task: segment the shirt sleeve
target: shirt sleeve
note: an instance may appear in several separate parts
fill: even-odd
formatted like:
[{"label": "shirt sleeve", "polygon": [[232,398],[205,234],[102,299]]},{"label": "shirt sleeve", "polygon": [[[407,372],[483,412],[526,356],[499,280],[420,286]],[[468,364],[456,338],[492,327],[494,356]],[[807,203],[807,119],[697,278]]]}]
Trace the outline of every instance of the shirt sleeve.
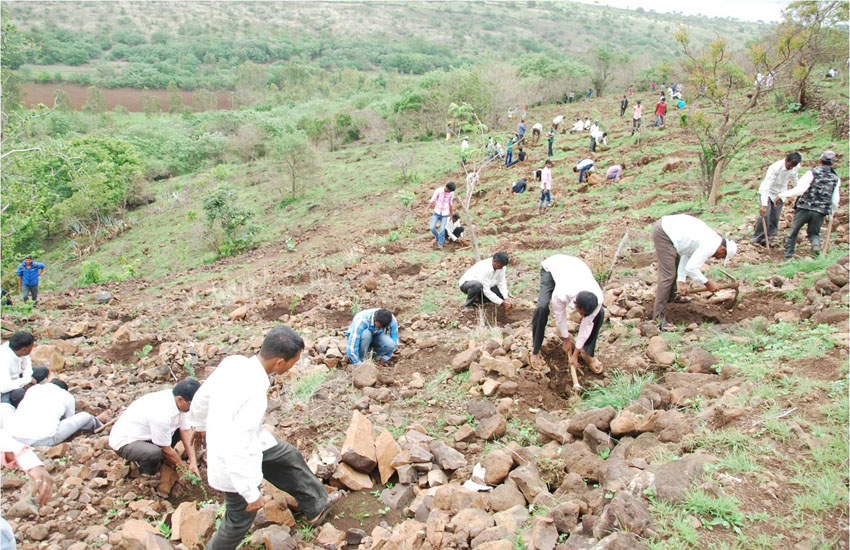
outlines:
[{"label": "shirt sleeve", "polygon": [[232,443],[230,447],[231,451],[225,457],[225,465],[232,485],[236,491],[249,503],[257,500],[260,496],[259,488],[255,485],[253,480],[262,479],[262,445],[257,433],[257,426],[262,424],[267,404],[265,399],[254,398],[247,401],[236,411],[227,440]]},{"label": "shirt sleeve", "polygon": [[[0,450],[4,455],[2,464],[11,466],[16,465],[25,472],[42,464],[34,452],[27,446],[11,437],[6,431],[0,431]],[[11,455],[12,461],[6,460],[7,453]]]},{"label": "shirt sleeve", "polygon": [[21,265],[20,264],[17,268],[16,273],[18,277],[22,276],[23,272],[23,266]]},{"label": "shirt sleeve", "polygon": [[[702,273],[700,269],[703,264],[716,252],[716,248],[712,250],[711,247],[704,246],[700,246],[687,261],[685,268],[685,272],[687,276],[703,285],[708,280]],[[683,256],[683,262],[685,259]]]},{"label": "shirt sleeve", "polygon": [[509,297],[508,289],[506,281],[506,268],[502,268],[499,279],[498,287],[505,300]]},{"label": "shirt sleeve", "polygon": [[840,192],[839,190],[841,181],[839,178],[834,189],[832,199],[832,205],[833,211],[837,209],[839,205],[840,197]]},{"label": "shirt sleeve", "polygon": [[591,314],[584,317],[581,322],[579,328],[576,338],[576,348],[583,349],[584,345],[592,332],[595,319],[601,309],[602,305],[600,302]]},{"label": "shirt sleeve", "polygon": [[359,348],[362,332],[367,328],[367,322],[361,321],[354,331],[352,331],[348,338],[348,348],[347,350],[349,358],[354,364],[362,362],[362,359],[359,355]]},{"label": "shirt sleeve", "polygon": [[[500,305],[504,300],[491,290],[490,286],[488,281],[482,280],[482,286],[483,294],[492,302],[497,305]],[[502,287],[502,280],[504,269],[501,269],[502,275],[497,275],[497,286],[504,296],[507,297],[506,290],[507,292],[506,285],[503,291]],[[481,278],[486,280],[486,277]]]},{"label": "shirt sleeve", "polygon": [[686,282],[687,276],[687,264],[690,259],[690,255],[681,255],[679,263],[677,269],[677,282]]},{"label": "shirt sleeve", "polygon": [[28,356],[24,356],[22,359],[22,375],[19,381],[19,387],[23,387],[28,384],[32,381],[33,371],[31,358]]},{"label": "shirt sleeve", "polygon": [[210,400],[209,390],[210,384],[208,380],[202,384],[196,392],[192,400],[188,417],[191,426],[199,431],[206,431],[206,422],[209,409],[209,398]]},{"label": "shirt sleeve", "polygon": [[179,421],[179,426],[178,426],[180,430],[187,430],[192,429],[192,425],[190,421],[188,413],[181,413]]},{"label": "shirt sleeve", "polygon": [[793,188],[780,193],[779,197],[784,200],[788,198],[798,197],[808,190],[813,180],[813,171],[809,171],[800,178],[798,183]]},{"label": "shirt sleeve", "polygon": [[70,393],[66,392],[67,394],[65,398],[63,419],[71,417],[75,415],[75,401],[74,397]]},{"label": "shirt sleeve", "polygon": [[0,353],[0,393],[7,393],[18,388],[12,383],[10,369],[11,371],[10,359],[6,351],[2,350]]},{"label": "shirt sleeve", "polygon": [[569,330],[567,320],[567,301],[553,294],[551,301],[551,305],[556,319],[556,325],[562,338],[569,338]]},{"label": "shirt sleeve", "polygon": [[439,192],[439,190],[435,190],[432,195],[430,201],[429,199],[429,204],[432,203],[434,203],[437,199]]},{"label": "shirt sleeve", "polygon": [[398,343],[398,324],[394,315],[390,327],[390,336],[397,345]]}]

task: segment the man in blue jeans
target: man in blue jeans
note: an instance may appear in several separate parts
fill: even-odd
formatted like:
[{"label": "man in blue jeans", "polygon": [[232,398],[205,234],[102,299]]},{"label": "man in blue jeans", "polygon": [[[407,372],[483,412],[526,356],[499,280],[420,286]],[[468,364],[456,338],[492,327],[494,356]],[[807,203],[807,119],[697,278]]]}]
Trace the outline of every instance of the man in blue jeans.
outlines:
[{"label": "man in blue jeans", "polygon": [[17,274],[19,285],[19,289],[22,293],[24,303],[31,294],[33,301],[33,305],[37,307],[38,290],[39,278],[46,266],[42,263],[33,261],[32,255],[27,255],[24,260],[17,269]]},{"label": "man in blue jeans", "polygon": [[[430,231],[435,237],[438,248],[442,248],[445,238],[447,221],[453,212],[453,199],[456,186],[454,182],[449,182],[442,188],[435,189],[429,202],[429,207],[433,208],[433,212],[430,223]],[[441,228],[437,232],[436,225],[439,221]]]},{"label": "man in blue jeans", "polygon": [[355,315],[349,328],[346,332],[347,340],[347,356],[352,364],[359,364],[368,358],[370,349],[374,354],[379,365],[383,365],[391,359],[393,352],[398,348],[398,324],[394,316],[389,310],[381,308],[374,308],[361,311]]}]

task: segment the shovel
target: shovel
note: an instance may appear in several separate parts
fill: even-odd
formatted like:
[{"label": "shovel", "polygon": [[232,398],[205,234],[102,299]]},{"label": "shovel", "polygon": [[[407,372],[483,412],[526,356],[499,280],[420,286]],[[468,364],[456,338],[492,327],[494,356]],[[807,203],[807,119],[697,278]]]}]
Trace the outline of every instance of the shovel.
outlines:
[{"label": "shovel", "polygon": [[[722,281],[715,284],[716,290],[730,289],[734,289],[735,293],[733,299],[726,304],[727,309],[733,309],[736,304],[737,304],[739,296],[739,283],[731,275],[721,269],[720,271],[723,275],[730,279],[729,281]],[[713,292],[704,287],[693,289],[687,289],[684,293],[684,295],[692,295],[707,292]]]}]

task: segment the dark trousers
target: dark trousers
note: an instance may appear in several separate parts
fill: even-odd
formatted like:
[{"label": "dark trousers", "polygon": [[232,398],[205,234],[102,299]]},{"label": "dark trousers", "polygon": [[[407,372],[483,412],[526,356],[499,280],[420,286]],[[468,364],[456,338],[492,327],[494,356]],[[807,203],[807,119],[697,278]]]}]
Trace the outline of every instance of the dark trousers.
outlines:
[{"label": "dark trousers", "polygon": [[[781,201],[777,207],[771,199],[768,202],[766,215],[764,217],[766,222],[768,233],[767,238],[769,239],[773,237],[777,230],[783,205]],[[759,214],[754,227],[753,240],[754,244],[765,245],[765,241],[764,228],[765,222],[762,221],[763,217]]]},{"label": "dark trousers", "polygon": [[553,156],[553,141],[550,140],[548,144],[548,156]]},{"label": "dark trousers", "polygon": [[[461,291],[467,294],[467,299],[464,305],[466,307],[470,307],[474,305],[482,305],[486,303],[491,303],[484,293],[482,283],[475,281],[466,281],[460,288]],[[494,286],[489,289],[500,298],[504,299],[500,291],[497,286]]]},{"label": "dark trousers", "polygon": [[593,320],[593,328],[588,338],[585,342],[583,347],[583,351],[592,357],[595,355],[595,349],[598,337],[605,318],[605,311],[603,306]]},{"label": "dark trousers", "polygon": [[532,353],[535,354],[539,353],[544,340],[546,327],[550,312],[549,306],[555,286],[555,281],[551,274],[542,267],[540,271],[541,281],[537,307],[533,315],[532,324],[532,328],[533,346]]},{"label": "dark trousers", "polygon": [[798,235],[804,224],[807,226],[807,238],[811,243],[813,252],[818,252],[821,246],[820,235],[820,230],[826,215],[812,210],[796,208],[792,224],[791,231],[786,239],[784,257],[789,258],[793,256]]},{"label": "dark trousers", "polygon": [[627,107],[621,107],[621,112],[620,116],[622,117],[624,115],[626,108]]},{"label": "dark trousers", "polygon": [[464,230],[464,226],[456,226],[453,231],[452,233],[456,238],[460,238]]},{"label": "dark trousers", "polygon": [[591,152],[595,152],[597,143],[595,138],[594,137],[590,137],[590,150]]},{"label": "dark trousers", "polygon": [[658,278],[653,319],[662,322],[668,302],[676,297],[677,291],[676,279],[679,257],[673,243],[663,229],[660,218],[655,224],[652,231],[652,238],[655,250]]},{"label": "dark trousers", "polygon": [[[263,477],[276,487],[294,496],[302,513],[307,519],[315,519],[327,504],[328,496],[322,484],[309,469],[301,454],[294,446],[278,440],[277,445],[263,452],[262,467]],[[205,550],[235,550],[252,526],[256,512],[246,512],[247,503],[244,498],[237,493],[225,493],[226,510],[219,527],[207,545]]]},{"label": "dark trousers", "polygon": [[[146,475],[152,475],[158,472],[164,460],[162,448],[150,441],[136,441],[125,445],[116,451],[117,455],[129,461],[138,463],[139,472]],[[171,445],[173,448],[180,439],[180,431],[176,429],[172,436]]]},{"label": "dark trousers", "polygon": [[[14,401],[19,402],[23,397],[26,391],[26,388],[19,388],[6,393],[0,394],[0,402],[5,403],[11,403],[15,397]],[[49,375],[49,369],[45,366],[34,366],[33,369],[32,379],[37,384],[45,380]]]}]

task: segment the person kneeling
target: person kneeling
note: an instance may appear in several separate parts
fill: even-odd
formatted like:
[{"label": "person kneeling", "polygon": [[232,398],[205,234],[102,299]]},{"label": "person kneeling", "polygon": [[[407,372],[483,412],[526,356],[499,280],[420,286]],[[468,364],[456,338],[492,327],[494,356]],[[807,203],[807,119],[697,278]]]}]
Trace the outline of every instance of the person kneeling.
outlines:
[{"label": "person kneeling", "polygon": [[459,213],[453,213],[451,217],[447,222],[446,229],[446,234],[450,241],[453,242],[458,243],[464,231],[464,227],[460,223],[460,217]]},{"label": "person kneeling", "polygon": [[364,362],[369,356],[370,350],[376,355],[379,366],[387,363],[398,346],[398,324],[396,318],[389,310],[381,308],[373,308],[360,311],[355,315],[349,328],[346,332],[347,340],[347,354],[351,364],[358,364]]},{"label": "person kneeling", "polygon": [[19,401],[14,396],[11,404],[17,408],[11,420],[10,434],[17,440],[31,447],[54,446],[67,440],[80,431],[92,432],[104,425],[97,418],[86,412],[75,413],[76,404],[74,396],[69,392],[67,384],[63,381],[55,379],[48,383],[29,387]]},{"label": "person kneeling", "polygon": [[459,282],[460,290],[468,296],[464,306],[468,308],[493,302],[497,305],[503,305],[508,311],[512,307],[508,299],[508,291],[506,281],[505,269],[508,262],[508,255],[504,252],[498,252],[491,258],[485,259],[478,262],[464,273]]}]

